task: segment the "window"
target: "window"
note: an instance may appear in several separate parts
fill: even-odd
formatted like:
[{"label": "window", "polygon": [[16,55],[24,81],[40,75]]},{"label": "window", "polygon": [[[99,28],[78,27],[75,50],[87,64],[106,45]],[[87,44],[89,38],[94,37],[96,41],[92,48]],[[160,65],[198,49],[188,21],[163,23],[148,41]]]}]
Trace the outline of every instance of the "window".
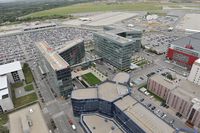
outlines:
[{"label": "window", "polygon": [[8,98],[8,94],[6,94],[2,96],[2,99]]}]

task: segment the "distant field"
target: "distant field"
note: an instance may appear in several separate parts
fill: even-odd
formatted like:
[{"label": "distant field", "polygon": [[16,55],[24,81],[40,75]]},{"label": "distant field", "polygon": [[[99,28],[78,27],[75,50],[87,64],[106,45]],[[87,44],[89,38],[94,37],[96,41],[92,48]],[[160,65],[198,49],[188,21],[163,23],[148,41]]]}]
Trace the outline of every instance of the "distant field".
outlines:
[{"label": "distant field", "polygon": [[25,18],[31,18],[56,16],[66,16],[73,13],[93,12],[102,11],[151,11],[162,10],[162,6],[161,5],[157,3],[152,2],[150,3],[114,3],[110,4],[102,3],[93,3],[77,4],[69,6],[57,8],[51,9],[33,13],[26,16],[23,17]]}]

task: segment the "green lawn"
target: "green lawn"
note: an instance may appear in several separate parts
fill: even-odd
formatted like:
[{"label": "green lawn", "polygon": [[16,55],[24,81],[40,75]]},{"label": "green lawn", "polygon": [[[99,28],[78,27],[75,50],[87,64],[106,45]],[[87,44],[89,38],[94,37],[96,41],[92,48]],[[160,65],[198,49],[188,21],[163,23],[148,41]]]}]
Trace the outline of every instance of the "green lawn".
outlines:
[{"label": "green lawn", "polygon": [[54,15],[62,16],[66,16],[73,13],[93,12],[104,11],[156,11],[156,10],[158,11],[162,10],[162,5],[156,2],[142,2],[140,3],[109,3],[111,4],[105,3],[91,3],[77,4],[63,7],[55,8],[48,10],[41,11],[30,14],[26,16],[23,17],[26,18],[33,18],[51,16],[56,16]]},{"label": "green lawn", "polygon": [[23,82],[18,82],[10,85],[12,86],[10,87],[14,88],[18,88],[23,86]]},{"label": "green lawn", "polygon": [[8,119],[8,118],[7,114],[0,114],[0,126],[1,126],[7,123]]},{"label": "green lawn", "polygon": [[34,88],[32,84],[30,84],[24,87],[25,91],[29,91],[34,90]]},{"label": "green lawn", "polygon": [[27,65],[29,64],[24,64],[23,69],[22,67],[25,78],[26,85],[27,84],[34,82],[33,81],[33,77],[32,72],[29,66]]},{"label": "green lawn", "polygon": [[37,100],[37,96],[36,93],[32,93],[18,98],[16,98],[14,100],[14,104],[15,108],[25,105],[26,105]]},{"label": "green lawn", "polygon": [[91,85],[95,85],[101,83],[101,79],[100,81],[96,76],[91,73],[88,73],[82,76],[85,81],[90,85],[93,86]]}]

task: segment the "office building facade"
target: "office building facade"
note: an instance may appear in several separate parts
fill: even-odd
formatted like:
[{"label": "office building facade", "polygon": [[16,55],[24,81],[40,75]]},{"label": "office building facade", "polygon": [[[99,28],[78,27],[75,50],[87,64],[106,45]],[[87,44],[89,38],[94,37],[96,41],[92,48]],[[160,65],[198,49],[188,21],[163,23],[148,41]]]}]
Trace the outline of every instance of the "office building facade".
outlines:
[{"label": "office building facade", "polygon": [[50,48],[46,42],[40,42],[36,45],[39,51],[41,59],[40,57],[39,67],[40,66],[42,67],[40,68],[45,68],[46,76],[50,85],[57,95],[62,96],[62,97],[66,98],[70,95],[73,88],[71,74],[71,69],[68,63],[56,52],[51,48]]},{"label": "office building facade", "polygon": [[[95,48],[95,52],[107,62],[121,70],[129,68],[131,63],[131,58],[133,50],[133,42],[134,41],[130,40],[120,37],[116,36],[118,35],[114,35],[103,33],[94,33]],[[124,40],[126,41],[123,41]]]},{"label": "office building facade", "polygon": [[0,76],[0,84],[1,82],[0,87],[0,112],[3,112],[8,111],[13,109],[14,107],[12,100],[12,98],[11,89],[10,91],[8,80],[6,75],[2,76]]},{"label": "office building facade", "polygon": [[150,91],[164,100],[168,106],[176,112],[179,112],[183,117],[187,119],[187,121],[186,122],[190,124],[192,126],[200,127],[200,119],[196,119],[196,117],[199,117],[199,113],[200,109],[199,105],[200,105],[199,98],[200,100],[200,93],[199,86],[187,80],[183,79],[182,79],[178,81],[172,81],[163,76],[159,75],[154,75],[148,79],[147,88]]},{"label": "office building facade", "polygon": [[200,85],[200,59],[199,59],[195,61],[190,72],[189,77],[188,75],[188,80],[198,85]]},{"label": "office building facade", "polygon": [[141,42],[142,32],[138,30],[139,31],[134,30],[114,29],[112,30],[106,30],[102,32],[98,32],[93,34],[95,52],[107,62],[121,70],[126,69],[130,67],[132,54],[135,52],[140,51],[141,46]]},{"label": "office building facade", "polygon": [[84,41],[81,39],[77,39],[79,40],[73,40],[65,43],[64,46],[65,47],[60,48],[58,51],[59,55],[68,63],[70,64],[68,65],[74,65],[80,63],[83,58],[85,55]]}]

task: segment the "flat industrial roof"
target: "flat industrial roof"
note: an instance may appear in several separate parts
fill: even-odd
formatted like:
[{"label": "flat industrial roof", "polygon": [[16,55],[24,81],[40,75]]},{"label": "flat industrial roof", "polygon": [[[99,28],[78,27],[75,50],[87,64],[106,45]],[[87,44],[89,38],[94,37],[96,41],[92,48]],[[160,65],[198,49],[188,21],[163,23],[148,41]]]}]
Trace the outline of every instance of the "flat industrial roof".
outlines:
[{"label": "flat industrial roof", "polygon": [[78,99],[93,99],[98,98],[97,93],[97,88],[88,88],[84,89],[81,89],[73,90],[71,96],[71,98]]},{"label": "flat industrial roof", "polygon": [[57,49],[56,50],[59,54],[63,52],[76,45],[84,41],[82,40],[84,39],[77,39],[75,40],[69,41],[67,42]]},{"label": "flat industrial roof", "polygon": [[[83,119],[81,119],[89,130],[93,133],[124,133],[119,127],[113,119],[105,117],[105,116],[94,114],[90,114],[88,115],[82,115],[81,118]],[[112,129],[113,127],[113,131]]]},{"label": "flat industrial roof", "polygon": [[7,76],[5,74],[4,76],[0,76],[0,90],[8,87],[8,85]]},{"label": "flat industrial roof", "polygon": [[200,66],[200,58],[198,59],[193,63],[196,65]]},{"label": "flat industrial roof", "polygon": [[199,26],[200,20],[200,14],[198,13],[188,13],[190,14],[185,14],[185,16],[181,19],[176,27],[179,29],[182,29],[188,31],[186,30],[196,31],[200,31],[200,24]]},{"label": "flat industrial roof", "polygon": [[72,93],[71,98],[76,99],[93,99],[97,98],[112,102],[113,101],[120,97],[125,95],[128,94],[128,90],[127,86],[122,84],[116,83],[112,81],[106,81],[102,83],[96,88],[92,88],[82,89],[73,90]]},{"label": "flat industrial roof", "polygon": [[114,78],[112,80],[116,82],[123,83],[128,83],[129,79],[130,79],[130,75],[129,74],[124,72],[119,72],[121,73],[116,74]]},{"label": "flat industrial roof", "polygon": [[115,102],[115,105],[120,109],[133,121],[146,132],[149,133],[173,133],[174,131],[174,129],[168,125],[163,121],[139,103],[136,103],[136,102],[131,96],[127,96],[123,98],[122,99]]},{"label": "flat industrial roof", "polygon": [[173,89],[177,86],[172,82],[174,81],[171,81],[163,76],[161,75],[156,74],[156,75],[151,76],[150,79],[155,81],[164,86],[165,87],[167,87],[169,89]]},{"label": "flat industrial roof", "polygon": [[15,61],[17,62],[7,63],[9,64],[0,65],[0,75],[2,75],[16,71],[22,70],[22,69],[21,65],[19,61]]},{"label": "flat industrial roof", "polygon": [[66,68],[69,67],[69,64],[57,53],[50,47],[49,46],[47,43],[48,42],[44,42],[45,41],[41,42],[38,42],[36,45],[40,51],[49,63],[54,70],[61,70]]},{"label": "flat industrial roof", "polygon": [[189,44],[194,48],[190,50],[192,50],[200,52],[200,32],[193,34],[182,38],[178,39],[171,43],[174,45],[180,46],[185,48],[187,44],[188,45]]},{"label": "flat industrial roof", "polygon": [[125,38],[115,34],[108,32],[104,32],[106,31],[102,32],[99,32],[95,33],[95,34],[103,37],[113,41],[116,42],[120,43],[118,44],[123,44],[124,45],[132,43],[134,41],[131,39]]},{"label": "flat industrial roof", "polygon": [[112,102],[113,101],[120,97],[126,95],[124,94],[128,94],[128,89],[126,85],[124,85],[117,83],[109,81],[108,81],[106,82],[105,82],[99,85],[98,88],[98,97],[101,99]]},{"label": "flat industrial roof", "polygon": [[23,128],[26,129],[28,129],[29,128],[28,121],[30,121],[32,122],[32,126],[30,128],[30,133],[49,133],[49,131],[42,114],[42,112],[38,103],[37,103],[35,104],[34,104],[25,108],[19,110],[9,114],[10,132],[11,133],[24,133]]},{"label": "flat industrial roof", "polygon": [[180,94],[181,97],[187,96],[191,98],[189,99],[195,98],[200,96],[200,86],[198,86],[198,85],[191,82],[187,80],[182,79],[179,84],[179,88],[176,89],[183,91],[182,92],[185,92],[185,95],[182,93],[181,94],[177,92],[176,94]]}]

